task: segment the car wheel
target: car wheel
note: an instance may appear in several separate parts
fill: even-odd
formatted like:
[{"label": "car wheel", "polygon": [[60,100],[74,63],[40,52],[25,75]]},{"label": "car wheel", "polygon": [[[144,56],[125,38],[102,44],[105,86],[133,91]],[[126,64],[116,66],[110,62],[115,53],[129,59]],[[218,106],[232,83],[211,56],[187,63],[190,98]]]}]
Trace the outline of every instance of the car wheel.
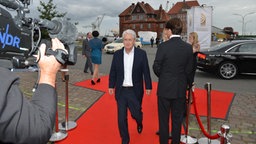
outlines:
[{"label": "car wheel", "polygon": [[230,62],[224,62],[222,63],[221,63],[218,69],[218,73],[221,78],[226,79],[232,79],[237,75],[237,71],[238,71],[237,67],[234,63]]}]

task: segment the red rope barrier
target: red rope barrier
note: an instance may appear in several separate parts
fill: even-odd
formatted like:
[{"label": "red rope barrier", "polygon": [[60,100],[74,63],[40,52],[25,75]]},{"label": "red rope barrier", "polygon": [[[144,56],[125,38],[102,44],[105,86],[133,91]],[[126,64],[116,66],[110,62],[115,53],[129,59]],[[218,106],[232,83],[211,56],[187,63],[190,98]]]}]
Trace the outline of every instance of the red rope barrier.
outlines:
[{"label": "red rope barrier", "polygon": [[195,115],[199,125],[203,133],[207,138],[212,139],[216,139],[220,138],[220,135],[216,134],[215,135],[211,135],[208,133],[206,131],[202,123],[197,111],[196,103],[196,99],[194,93],[194,91],[192,91],[192,96],[194,101],[194,105]]}]

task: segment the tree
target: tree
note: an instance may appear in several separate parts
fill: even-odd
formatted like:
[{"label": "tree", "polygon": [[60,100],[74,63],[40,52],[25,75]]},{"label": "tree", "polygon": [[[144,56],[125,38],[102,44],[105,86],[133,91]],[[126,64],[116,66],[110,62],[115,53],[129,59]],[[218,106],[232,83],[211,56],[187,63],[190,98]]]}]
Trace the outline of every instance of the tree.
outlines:
[{"label": "tree", "polygon": [[56,10],[57,6],[53,4],[53,0],[49,0],[48,3],[47,3],[40,1],[40,6],[42,7],[37,7],[37,9],[41,14],[38,16],[42,19],[45,19],[50,20],[55,17],[64,17],[66,15],[66,11],[65,13],[60,13]]},{"label": "tree", "polygon": [[[53,0],[49,0],[48,3],[47,3],[40,1],[40,6],[42,7],[37,7],[37,9],[41,14],[39,16],[40,19],[44,19],[51,20],[55,17],[64,17],[66,15],[66,11],[65,13],[61,13],[56,10],[57,6],[53,4]],[[45,39],[45,38],[49,38],[49,35],[46,29],[41,29],[42,34],[42,38]]]}]

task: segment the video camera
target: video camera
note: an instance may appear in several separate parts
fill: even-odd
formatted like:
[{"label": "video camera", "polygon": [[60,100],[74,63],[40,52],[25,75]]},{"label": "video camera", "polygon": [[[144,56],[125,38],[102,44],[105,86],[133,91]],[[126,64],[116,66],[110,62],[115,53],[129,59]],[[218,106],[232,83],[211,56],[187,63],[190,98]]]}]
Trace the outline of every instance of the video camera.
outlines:
[{"label": "video camera", "polygon": [[[62,64],[75,65],[77,58],[77,52],[75,46],[75,41],[77,37],[77,30],[75,25],[68,21],[61,18],[53,18],[51,21],[43,19],[44,20],[29,18],[28,19],[25,15],[30,12],[27,5],[30,5],[30,0],[0,0],[0,5],[4,6],[7,8],[12,9],[17,11],[17,14],[13,19],[11,14],[5,9],[0,6],[0,65],[9,68],[25,68],[31,65],[35,65],[32,55],[36,53],[41,42],[42,44],[41,33],[40,28],[46,28],[49,34],[50,38],[57,38],[63,43],[68,52],[68,56],[67,54],[65,59],[62,54],[55,54],[56,59],[61,61]],[[48,54],[53,54],[52,52]],[[49,48],[49,45],[46,47]]]}]

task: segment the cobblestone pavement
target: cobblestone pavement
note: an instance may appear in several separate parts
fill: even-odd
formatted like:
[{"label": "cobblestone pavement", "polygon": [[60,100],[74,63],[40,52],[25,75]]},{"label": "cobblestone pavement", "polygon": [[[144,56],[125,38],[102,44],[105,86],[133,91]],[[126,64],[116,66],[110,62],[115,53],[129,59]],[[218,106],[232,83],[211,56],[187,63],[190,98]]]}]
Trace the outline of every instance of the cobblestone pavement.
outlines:
[{"label": "cobblestone pavement", "polygon": [[[212,134],[216,134],[218,130],[219,131],[222,124],[226,124],[230,126],[230,132],[233,136],[231,143],[234,144],[256,144],[256,104],[255,106],[256,98],[256,94],[250,93],[237,93],[232,104],[229,115],[227,120],[215,119],[211,119]],[[98,100],[103,94],[103,92],[93,90],[85,88],[74,86],[74,83],[83,80],[90,79],[92,75],[83,73],[82,71],[74,67],[70,67],[68,72],[69,78],[68,84],[69,98],[69,121],[75,121],[88,109],[92,106],[94,102]],[[24,92],[26,97],[31,98],[32,94],[32,88],[37,78],[37,72],[16,72],[20,77],[20,89]],[[66,87],[65,82],[62,82],[60,73],[58,73],[57,80],[58,102],[58,108],[59,116],[58,118],[59,122],[63,122],[65,119],[65,93]],[[189,134],[196,137],[198,139],[204,137],[193,114],[189,117],[191,118]],[[207,120],[205,117],[201,117],[202,121],[206,129]]]}]

